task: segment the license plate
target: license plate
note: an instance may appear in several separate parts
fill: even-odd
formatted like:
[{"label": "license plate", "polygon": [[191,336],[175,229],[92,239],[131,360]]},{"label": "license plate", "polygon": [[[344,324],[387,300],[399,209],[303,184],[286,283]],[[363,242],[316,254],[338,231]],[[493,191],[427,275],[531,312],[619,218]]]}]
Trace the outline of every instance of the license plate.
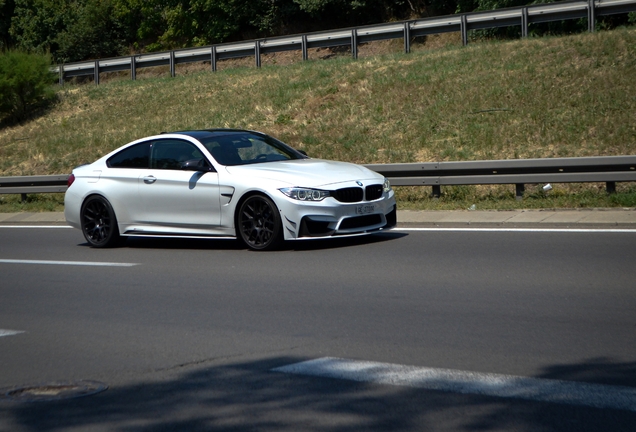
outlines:
[{"label": "license plate", "polygon": [[356,207],[356,214],[360,214],[358,215],[373,213],[375,209],[375,206],[373,205],[364,205]]}]

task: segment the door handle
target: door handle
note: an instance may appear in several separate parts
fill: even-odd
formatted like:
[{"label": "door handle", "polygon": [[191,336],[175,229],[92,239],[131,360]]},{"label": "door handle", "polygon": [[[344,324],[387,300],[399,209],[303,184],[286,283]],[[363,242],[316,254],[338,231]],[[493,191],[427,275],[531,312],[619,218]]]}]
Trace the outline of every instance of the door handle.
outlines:
[{"label": "door handle", "polygon": [[147,176],[143,178],[144,183],[148,184],[152,184],[153,183],[157,180],[156,177],[152,176]]}]

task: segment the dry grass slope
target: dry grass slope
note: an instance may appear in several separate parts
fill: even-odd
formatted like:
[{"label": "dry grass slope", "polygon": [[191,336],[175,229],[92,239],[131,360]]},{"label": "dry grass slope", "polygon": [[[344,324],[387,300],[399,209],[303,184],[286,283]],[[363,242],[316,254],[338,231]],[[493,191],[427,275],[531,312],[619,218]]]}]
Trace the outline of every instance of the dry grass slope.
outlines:
[{"label": "dry grass slope", "polygon": [[[131,140],[163,131],[199,128],[230,127],[260,130],[278,137],[314,157],[369,163],[583,156],[635,154],[636,146],[636,29],[632,28],[555,38],[534,38],[516,41],[479,43],[461,47],[454,42],[442,48],[417,50],[410,54],[399,53],[369,56],[354,61],[346,56],[288,64],[270,60],[259,70],[252,67],[222,68],[217,73],[189,71],[174,78],[158,77],[136,80],[113,80],[101,85],[67,85],[59,90],[59,104],[47,114],[25,124],[0,130],[0,176],[68,173],[77,164],[88,162]],[[405,205],[426,200],[424,191],[404,190],[402,198]],[[465,200],[475,200],[473,193],[454,188],[448,195],[466,195]],[[504,189],[490,188],[485,194],[495,197],[506,197]],[[457,196],[454,206],[466,204]]]}]

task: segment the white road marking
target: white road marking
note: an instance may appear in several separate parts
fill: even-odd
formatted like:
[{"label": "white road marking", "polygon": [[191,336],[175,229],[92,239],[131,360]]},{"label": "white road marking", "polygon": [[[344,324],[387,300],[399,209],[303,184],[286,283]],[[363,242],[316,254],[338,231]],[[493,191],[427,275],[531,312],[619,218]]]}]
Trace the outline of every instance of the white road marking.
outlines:
[{"label": "white road marking", "polygon": [[392,231],[420,231],[424,232],[428,231],[437,232],[539,232],[562,233],[636,233],[636,229],[611,229],[607,228],[599,229],[584,229],[574,228],[570,229],[564,228],[494,228],[464,228],[460,227],[454,228],[401,228],[397,227],[392,229]]},{"label": "white road marking", "polygon": [[0,259],[0,264],[4,263],[7,264],[29,264],[52,265],[60,265],[83,266],[91,266],[114,267],[130,267],[140,265],[137,263],[127,263],[105,262],[94,262],[72,261],[60,261],[38,260],[24,260],[4,259]]},{"label": "white road marking", "polygon": [[31,229],[35,228],[40,229],[45,229],[43,228],[49,229],[54,228],[52,229],[67,228],[74,228],[68,225],[33,225],[0,225],[0,229],[3,228]]},{"label": "white road marking", "polygon": [[11,336],[19,334],[24,333],[24,331],[8,330],[4,329],[0,329],[0,337],[7,336]]},{"label": "white road marking", "polygon": [[272,369],[277,372],[348,380],[362,382],[403,386],[432,390],[535,401],[587,406],[597,408],[604,408],[636,411],[636,388],[558,380],[545,379],[444,369],[440,369],[326,357]]}]

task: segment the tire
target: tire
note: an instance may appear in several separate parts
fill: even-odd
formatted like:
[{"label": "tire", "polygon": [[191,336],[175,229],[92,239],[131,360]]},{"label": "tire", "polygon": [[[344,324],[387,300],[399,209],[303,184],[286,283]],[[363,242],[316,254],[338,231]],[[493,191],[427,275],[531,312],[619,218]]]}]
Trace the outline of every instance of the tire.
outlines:
[{"label": "tire", "polygon": [[282,226],[281,219],[278,208],[271,199],[262,195],[252,195],[242,202],[239,208],[236,219],[237,223],[237,237],[249,248],[253,250],[272,250],[280,246],[283,240]]},{"label": "tire", "polygon": [[114,211],[108,200],[101,196],[96,195],[88,198],[82,206],[80,216],[82,232],[85,238],[91,247],[102,248],[111,247],[117,245],[120,240],[120,236]]}]

